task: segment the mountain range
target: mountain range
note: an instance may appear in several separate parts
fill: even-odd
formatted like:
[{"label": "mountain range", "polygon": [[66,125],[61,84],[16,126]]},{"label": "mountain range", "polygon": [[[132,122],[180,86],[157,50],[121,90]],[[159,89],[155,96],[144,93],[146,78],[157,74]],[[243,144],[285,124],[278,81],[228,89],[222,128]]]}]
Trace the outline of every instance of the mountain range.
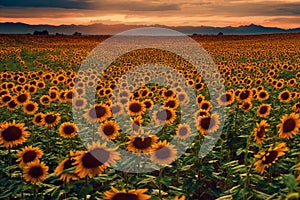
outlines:
[{"label": "mountain range", "polygon": [[286,29],[279,28],[275,27],[266,27],[259,25],[252,24],[236,27],[229,26],[223,27],[201,26],[170,26],[154,25],[150,26],[138,25],[129,25],[121,24],[109,25],[98,23],[87,25],[61,25],[57,26],[51,25],[31,25],[23,23],[15,23],[8,22],[4,23],[0,23],[0,34],[31,34],[35,31],[40,31],[47,30],[51,34],[57,34],[55,33],[70,35],[76,32],[80,32],[84,35],[110,35],[118,33],[127,30],[135,28],[144,27],[158,27],[169,28],[180,32],[188,35],[195,34],[217,34],[221,32],[226,35],[249,34],[261,34],[284,33],[293,33],[300,32],[300,28]]}]

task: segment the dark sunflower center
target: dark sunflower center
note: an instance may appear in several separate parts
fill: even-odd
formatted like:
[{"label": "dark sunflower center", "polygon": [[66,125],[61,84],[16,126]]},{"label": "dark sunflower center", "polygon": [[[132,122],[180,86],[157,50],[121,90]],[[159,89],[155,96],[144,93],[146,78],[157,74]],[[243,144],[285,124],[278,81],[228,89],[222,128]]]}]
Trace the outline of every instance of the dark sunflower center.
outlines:
[{"label": "dark sunflower center", "polygon": [[283,132],[287,133],[285,132],[290,132],[294,130],[296,126],[296,124],[295,120],[290,118],[291,119],[287,119],[283,124]]},{"label": "dark sunflower center", "polygon": [[42,176],[43,174],[43,169],[39,166],[33,166],[35,167],[31,167],[29,171],[29,175],[34,178],[38,178]]},{"label": "dark sunflower center", "polygon": [[5,103],[10,101],[11,99],[11,97],[9,96],[4,96],[2,99],[3,102]]},{"label": "dark sunflower center", "polygon": [[23,157],[23,161],[26,163],[33,161],[35,159],[37,155],[35,151],[28,151],[21,157]]},{"label": "dark sunflower center", "polygon": [[112,110],[112,113],[116,113],[120,112],[121,109],[120,106],[113,106],[111,110]]},{"label": "dark sunflower center", "polygon": [[10,108],[15,108],[17,105],[15,101],[13,100],[9,102],[8,105]]},{"label": "dark sunflower center", "polygon": [[50,98],[52,98],[52,99],[56,98],[56,93],[55,92],[51,92],[50,94]]},{"label": "dark sunflower center", "polygon": [[145,149],[151,146],[152,142],[152,138],[150,137],[143,138],[137,137],[136,137],[133,142],[134,147],[138,149]]},{"label": "dark sunflower center", "polygon": [[166,107],[174,108],[176,105],[175,101],[171,100],[166,103]]},{"label": "dark sunflower center", "polygon": [[257,137],[260,138],[262,138],[264,135],[265,131],[265,127],[263,126],[261,127],[260,127],[257,133]]},{"label": "dark sunflower center", "polygon": [[226,102],[231,100],[231,95],[230,94],[226,94],[221,96],[221,100],[222,102]]},{"label": "dark sunflower center", "polygon": [[173,95],[173,92],[170,90],[169,90],[164,93],[166,97],[169,97]]},{"label": "dark sunflower center", "polygon": [[259,111],[260,114],[265,114],[268,110],[267,106],[262,106]]},{"label": "dark sunflower center", "polygon": [[201,105],[201,109],[207,110],[209,108],[209,104],[208,103],[204,103]]},{"label": "dark sunflower center", "polygon": [[69,168],[73,167],[73,163],[76,161],[73,159],[69,158],[64,164],[63,170],[69,169]]},{"label": "dark sunflower center", "polygon": [[56,120],[56,116],[54,115],[46,115],[45,117],[45,121],[47,124],[51,124],[55,122]]},{"label": "dark sunflower center", "polygon": [[155,154],[158,159],[166,159],[170,157],[171,155],[171,150],[167,147],[163,147],[155,151]]},{"label": "dark sunflower center", "polygon": [[186,127],[181,127],[179,130],[179,135],[181,136],[185,136],[186,135],[188,131]]},{"label": "dark sunflower center", "polygon": [[250,104],[248,103],[244,103],[243,105],[243,109],[246,110],[250,108]]},{"label": "dark sunflower center", "polygon": [[265,98],[267,96],[265,92],[260,92],[259,95],[260,98]]},{"label": "dark sunflower center", "polygon": [[40,123],[42,121],[42,117],[41,116],[38,116],[35,118],[35,122]]},{"label": "dark sunflower center", "polygon": [[2,137],[5,139],[3,140],[9,141],[13,141],[17,140],[22,136],[22,132],[18,127],[14,126],[11,126],[7,128],[3,131],[2,132]]},{"label": "dark sunflower center", "polygon": [[29,104],[27,105],[26,106],[26,110],[29,111],[33,111],[35,107],[33,104]]},{"label": "dark sunflower center", "polygon": [[137,112],[141,111],[142,108],[140,104],[138,103],[134,103],[132,104],[131,104],[129,108],[130,110],[131,111],[136,113]]},{"label": "dark sunflower center", "polygon": [[276,151],[269,151],[268,153],[270,154],[264,158],[266,159],[263,161],[262,160],[262,164],[269,164],[276,160],[277,156],[278,156],[278,152]]},{"label": "dark sunflower center", "polygon": [[287,92],[285,92],[281,94],[281,98],[284,100],[290,99],[289,98],[289,93]]},{"label": "dark sunflower center", "polygon": [[179,94],[178,97],[179,101],[183,101],[185,99],[185,95],[181,94]]},{"label": "dark sunflower center", "polygon": [[77,100],[76,102],[76,106],[80,106],[79,107],[83,105],[84,104],[82,100]]},{"label": "dark sunflower center", "polygon": [[22,102],[20,103],[26,102],[27,98],[28,97],[24,94],[22,94],[17,97],[18,102]]},{"label": "dark sunflower center", "polygon": [[115,194],[113,198],[111,199],[114,200],[139,200],[139,198],[136,194],[124,193],[120,192],[120,193]]},{"label": "dark sunflower center", "polygon": [[168,110],[161,110],[163,111],[158,111],[157,114],[157,119],[161,121],[169,120],[172,116],[171,112]]},{"label": "dark sunflower center", "polygon": [[248,98],[250,94],[251,93],[247,90],[242,92],[241,91],[240,96],[241,100],[244,100]]},{"label": "dark sunflower center", "polygon": [[200,123],[201,127],[205,130],[207,130],[211,127],[209,126],[212,126],[214,125],[214,120],[212,118],[208,117],[205,118],[201,120],[201,125]]},{"label": "dark sunflower center", "polygon": [[74,95],[73,96],[73,92],[68,92],[66,96],[68,99],[72,99]]},{"label": "dark sunflower center", "polygon": [[63,128],[63,132],[68,135],[69,135],[75,132],[75,131],[74,127],[69,125],[70,126],[66,126]]},{"label": "dark sunflower center", "polygon": [[104,107],[100,106],[96,106],[95,108],[95,112],[94,113],[96,116],[95,117],[99,118],[103,117],[106,113],[106,109]]},{"label": "dark sunflower center", "polygon": [[115,130],[114,126],[110,125],[106,125],[103,129],[103,133],[106,135],[112,135],[115,131]]},{"label": "dark sunflower center", "polygon": [[96,149],[95,149],[85,154],[82,158],[82,163],[85,168],[93,168],[101,166],[104,163],[109,159],[110,153],[107,151],[103,149],[98,149],[100,148]]}]

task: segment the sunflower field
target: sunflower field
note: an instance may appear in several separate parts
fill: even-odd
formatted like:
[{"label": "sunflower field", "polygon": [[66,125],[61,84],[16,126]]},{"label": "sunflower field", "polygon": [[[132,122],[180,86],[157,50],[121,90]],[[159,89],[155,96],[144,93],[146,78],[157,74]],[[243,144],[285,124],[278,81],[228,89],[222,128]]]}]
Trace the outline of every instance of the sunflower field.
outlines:
[{"label": "sunflower field", "polygon": [[[0,199],[66,199],[157,200],[164,199],[168,200],[259,199],[300,199],[300,38],[300,34],[273,34],[273,35],[215,36],[190,36],[204,48],[213,60],[221,76],[214,72],[201,74],[183,60],[169,52],[152,49],[141,49],[124,54],[116,60],[101,74],[95,69],[84,70],[80,68],[85,59],[98,44],[106,40],[110,36],[70,36],[1,35],[0,40],[0,177]],[[166,64],[181,74],[186,84],[194,89],[194,99],[180,85],[180,79],[158,70],[143,76],[138,71],[131,74],[135,78],[129,82],[124,75],[140,64],[149,62]],[[205,139],[217,131],[221,132],[216,144],[206,156],[199,157],[199,150]],[[217,103],[227,109],[225,114],[215,110],[210,98],[210,92],[217,94]],[[160,78],[160,75],[166,77],[166,84],[134,84],[138,81],[146,82],[154,77]],[[194,109],[187,118],[181,114],[181,109],[190,103]],[[180,144],[190,140],[190,145],[184,150],[170,142],[175,139]],[[145,156],[156,168],[145,173],[147,166],[142,163]],[[96,88],[95,100],[91,105],[87,88]],[[134,157],[125,161],[119,150],[132,154]],[[135,164],[135,169],[119,170],[115,167],[121,163],[123,168]],[[220,84],[224,87],[214,87],[214,91],[208,91],[207,86]],[[149,125],[159,132],[144,128]],[[79,116],[76,122],[73,117],[74,112]],[[207,84],[204,80],[204,76],[212,81]],[[81,141],[88,141],[87,146]],[[88,125],[90,129],[81,128]]]}]

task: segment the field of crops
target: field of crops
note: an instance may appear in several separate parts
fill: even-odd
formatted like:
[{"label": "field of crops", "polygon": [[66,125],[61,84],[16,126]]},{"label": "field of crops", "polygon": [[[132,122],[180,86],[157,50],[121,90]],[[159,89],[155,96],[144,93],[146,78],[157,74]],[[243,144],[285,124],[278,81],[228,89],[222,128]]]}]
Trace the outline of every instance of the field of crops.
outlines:
[{"label": "field of crops", "polygon": [[[123,55],[113,62],[105,71],[100,73],[92,67],[87,70],[80,69],[81,64],[95,47],[108,38],[107,36],[64,36],[0,35],[0,178],[0,199],[96,199],[129,200],[166,199],[170,200],[253,199],[300,199],[300,34],[279,34],[274,35],[240,36],[191,36],[204,47],[213,59],[218,71],[201,73],[170,52],[151,49],[140,49]],[[193,88],[195,98],[192,98],[180,84],[180,79],[165,73],[159,73],[159,69],[144,76],[132,73],[135,79],[127,81],[126,76],[135,66],[149,62],[166,64],[182,75],[185,80],[185,85]],[[199,157],[199,150],[204,141],[217,131],[221,132],[214,147],[205,157]],[[155,84],[135,84],[135,82],[148,80],[161,76],[166,76],[165,85]],[[181,111],[185,105],[191,105],[194,109],[187,118]],[[145,158],[153,164],[155,170],[145,172]],[[95,102],[89,99],[88,88],[96,88]],[[120,150],[134,156],[125,162]],[[226,107],[226,113],[218,112],[217,106]],[[223,85],[209,92],[207,88],[219,84]],[[215,100],[219,104],[212,103],[211,93],[218,95]],[[189,144],[183,152],[180,144]],[[176,140],[178,145],[173,145],[172,140]],[[78,118],[74,122],[74,112]],[[205,79],[211,80],[208,84]],[[84,141],[90,141],[85,145]]]}]

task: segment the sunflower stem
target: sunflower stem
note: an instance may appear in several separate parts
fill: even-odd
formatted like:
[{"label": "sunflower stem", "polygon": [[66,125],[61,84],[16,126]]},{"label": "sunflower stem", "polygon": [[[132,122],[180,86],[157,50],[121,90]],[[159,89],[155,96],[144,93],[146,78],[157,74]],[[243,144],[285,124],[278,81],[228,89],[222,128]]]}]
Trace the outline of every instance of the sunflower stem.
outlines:
[{"label": "sunflower stem", "polygon": [[161,168],[159,172],[159,199],[163,200],[162,199],[162,191],[161,193],[162,186],[161,181],[163,172],[163,168]]}]

